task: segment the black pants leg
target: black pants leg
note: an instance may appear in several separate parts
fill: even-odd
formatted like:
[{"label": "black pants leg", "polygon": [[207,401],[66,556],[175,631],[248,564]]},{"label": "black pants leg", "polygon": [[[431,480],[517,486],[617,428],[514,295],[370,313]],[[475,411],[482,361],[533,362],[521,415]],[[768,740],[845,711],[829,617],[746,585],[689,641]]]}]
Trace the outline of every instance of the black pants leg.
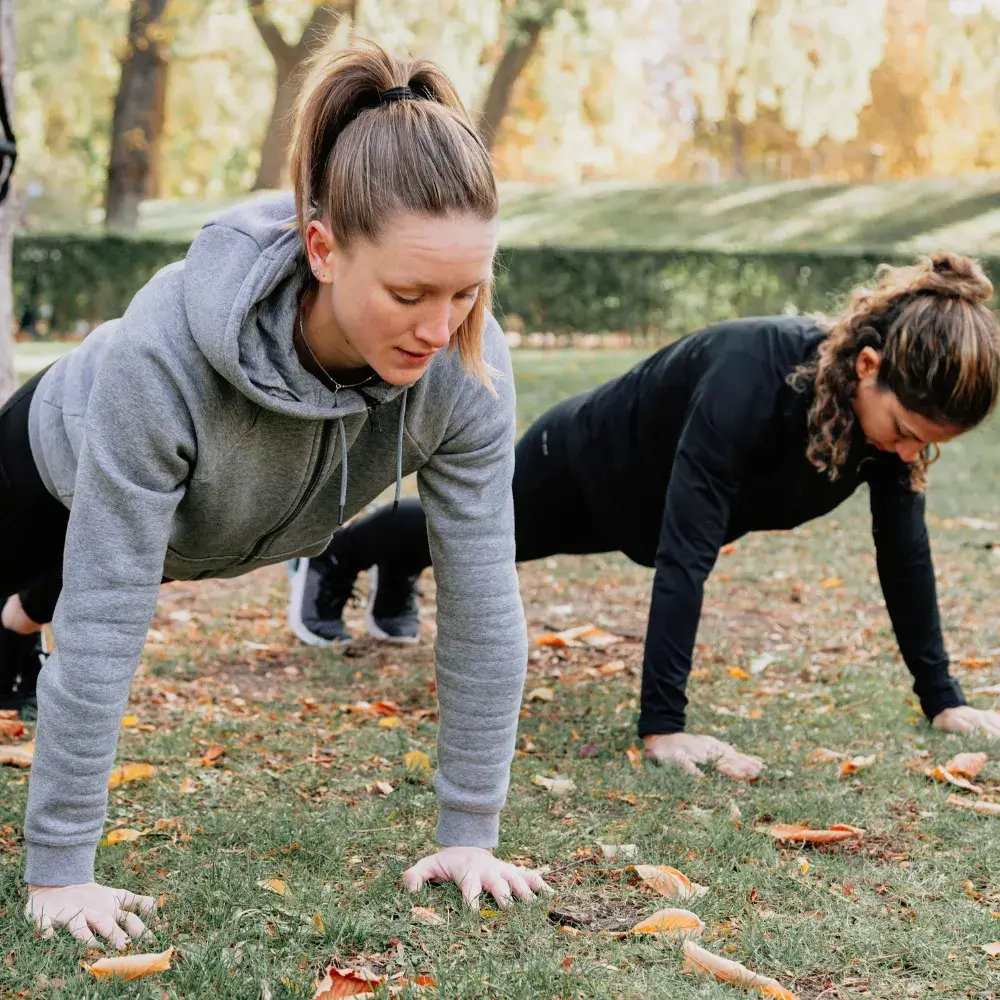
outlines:
[{"label": "black pants leg", "polygon": [[26,613],[35,621],[42,624],[50,621],[61,589],[63,552],[69,511],[48,492],[38,473],[31,451],[28,433],[28,414],[32,396],[43,373],[39,373],[13,394],[0,410],[0,606],[12,594],[19,593]]},{"label": "black pants leg", "polygon": [[[569,466],[566,443],[569,416],[564,408],[557,404],[531,426],[516,446],[513,484],[517,561],[527,561],[563,553],[589,553],[607,551],[609,546],[602,544],[600,526],[595,525]],[[405,499],[394,513],[389,504],[339,529],[326,551],[347,573],[356,574],[377,564],[384,573],[413,577],[432,564],[424,515],[418,499]]]}]

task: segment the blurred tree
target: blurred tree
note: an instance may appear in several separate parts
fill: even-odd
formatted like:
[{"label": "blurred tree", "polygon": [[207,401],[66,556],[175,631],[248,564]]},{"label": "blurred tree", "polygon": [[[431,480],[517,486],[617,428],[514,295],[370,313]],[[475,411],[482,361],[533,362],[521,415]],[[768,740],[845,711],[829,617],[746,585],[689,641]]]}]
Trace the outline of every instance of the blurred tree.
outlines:
[{"label": "blurred tree", "polygon": [[[9,397],[16,385],[13,349],[12,249],[17,213],[17,198],[9,191],[0,208],[0,404]],[[14,0],[0,0],[0,74],[3,84],[3,92],[0,96],[5,102],[9,120],[13,116],[13,102],[15,71]],[[13,134],[5,134],[2,139],[13,140]],[[5,176],[9,179],[10,173],[5,169]],[[14,167],[11,160],[9,168]]]},{"label": "blurred tree", "polygon": [[331,30],[342,22],[352,26],[357,12],[357,0],[338,0],[314,8],[297,42],[290,44],[269,14],[267,0],[247,0],[253,23],[275,63],[275,90],[274,103],[261,148],[259,165],[252,189],[275,188],[281,186],[288,153],[294,104],[301,81],[300,72],[307,59],[326,41]]},{"label": "blurred tree", "polygon": [[109,164],[105,201],[105,227],[113,231],[131,233],[137,228],[139,205],[144,198],[157,192],[168,66],[162,22],[168,0],[131,0],[127,41],[120,56],[121,74],[112,120]]}]

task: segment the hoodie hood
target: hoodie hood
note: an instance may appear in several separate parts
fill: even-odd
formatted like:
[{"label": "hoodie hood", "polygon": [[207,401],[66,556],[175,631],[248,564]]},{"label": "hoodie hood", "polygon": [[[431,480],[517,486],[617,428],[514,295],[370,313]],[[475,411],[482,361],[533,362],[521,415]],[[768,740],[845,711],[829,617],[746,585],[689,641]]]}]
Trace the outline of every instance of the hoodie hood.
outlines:
[{"label": "hoodie hood", "polygon": [[345,388],[335,393],[301,365],[292,340],[301,296],[309,277],[301,238],[296,228],[294,200],[290,195],[273,196],[242,204],[209,221],[197,235],[186,256],[184,270],[184,303],[189,327],[197,346],[215,371],[244,395],[266,409],[302,419],[337,419],[365,408],[371,403],[382,404],[403,393],[406,387],[392,386],[377,377],[364,386],[364,394]]}]

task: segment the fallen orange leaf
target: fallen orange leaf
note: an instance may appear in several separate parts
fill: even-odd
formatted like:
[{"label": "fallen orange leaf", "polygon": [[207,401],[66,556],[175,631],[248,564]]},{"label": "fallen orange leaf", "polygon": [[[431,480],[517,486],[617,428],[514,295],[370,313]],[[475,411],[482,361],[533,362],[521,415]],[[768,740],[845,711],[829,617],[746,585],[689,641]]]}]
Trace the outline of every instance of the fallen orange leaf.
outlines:
[{"label": "fallen orange leaf", "polygon": [[819,748],[811,752],[806,761],[811,765],[831,763],[841,759],[846,755],[826,748]]},{"label": "fallen orange leaf", "polygon": [[146,763],[134,763],[123,765],[113,769],[109,777],[108,788],[112,789],[126,783],[147,778],[155,773],[155,767]]},{"label": "fallen orange leaf", "polygon": [[191,776],[187,776],[182,780],[179,790],[181,794],[192,794],[198,791],[198,783]]},{"label": "fallen orange leaf", "polygon": [[840,587],[843,585],[843,581],[839,578],[835,577],[824,578],[820,583],[820,586],[825,589],[835,589]]},{"label": "fallen orange leaf", "polygon": [[121,719],[121,726],[125,728],[129,728],[137,726],[139,721],[138,717],[134,715],[127,715]]},{"label": "fallen orange leaf", "polygon": [[138,830],[125,828],[121,828],[110,831],[103,842],[108,846],[113,846],[120,843],[134,841],[140,838],[143,834]]},{"label": "fallen orange leaf", "polygon": [[325,934],[325,924],[322,915],[319,913],[314,913],[311,919],[311,921],[318,934]]},{"label": "fallen orange leaf", "polygon": [[752,675],[740,667],[729,668],[728,672],[732,677],[745,680],[750,679]]},{"label": "fallen orange leaf", "polygon": [[170,959],[174,951],[172,947],[161,953],[155,954],[144,954],[121,957],[103,958],[86,967],[89,973],[99,979],[107,979],[115,977],[131,980],[162,971],[171,969]]},{"label": "fallen orange leaf", "polygon": [[22,744],[0,746],[0,765],[6,764],[23,767],[30,767],[32,762],[34,751],[34,746],[31,742]]},{"label": "fallen orange leaf", "polygon": [[366,972],[360,972],[350,969],[342,969],[330,968],[322,981],[318,983],[315,995],[313,1000],[342,1000],[342,998],[357,996],[374,996],[374,988],[383,983],[384,979]]},{"label": "fallen orange leaf", "polygon": [[993,659],[988,657],[984,658],[974,657],[969,657],[962,660],[962,665],[971,669],[978,669],[990,666],[993,662]]},{"label": "fallen orange leaf", "polygon": [[732,555],[736,551],[737,547],[736,543],[734,542],[732,543],[728,543],[722,546],[719,551],[721,556]]},{"label": "fallen orange leaf", "polygon": [[687,910],[672,908],[667,908],[658,911],[649,917],[632,927],[629,933],[636,934],[662,934],[670,938],[679,939],[689,937],[700,937],[704,930],[704,924],[697,915]]},{"label": "fallen orange leaf", "polygon": [[842,761],[839,768],[841,776],[847,776],[874,764],[876,760],[876,755],[869,756],[858,756]]},{"label": "fallen orange leaf", "polygon": [[626,755],[630,765],[636,768],[640,768],[642,766],[643,758],[643,754],[638,748],[626,748]]},{"label": "fallen orange leaf", "polygon": [[284,880],[279,878],[272,878],[260,883],[262,888],[281,896],[291,895]]},{"label": "fallen orange leaf", "polygon": [[601,649],[621,641],[620,637],[598,628],[590,623],[564,630],[558,633],[548,634],[538,637],[535,641],[537,645],[559,647],[570,647],[586,645]]},{"label": "fallen orange leaf", "polygon": [[842,824],[836,824],[824,830],[813,829],[803,825],[775,824],[765,831],[776,840],[810,843],[833,843],[855,838],[862,839],[865,830]]},{"label": "fallen orange leaf", "polygon": [[385,717],[379,720],[379,726],[383,728],[394,728],[400,726],[402,723],[401,717],[393,715]]},{"label": "fallen orange leaf", "polygon": [[953,775],[957,775],[972,779],[976,777],[988,761],[988,755],[983,752],[974,753],[970,752],[956,754],[948,763],[944,765],[944,769]]},{"label": "fallen orange leaf", "polygon": [[713,978],[718,981],[729,983],[744,989],[752,989],[777,1000],[797,1000],[796,995],[783,987],[774,979],[753,972],[741,964],[718,956],[697,945],[692,941],[685,941],[683,948],[685,958],[684,971],[693,974]]},{"label": "fallen orange leaf", "polygon": [[1000,815],[1000,803],[980,800],[970,800],[954,794],[948,796],[947,802],[953,806],[978,812],[987,815]]},{"label": "fallen orange leaf", "polygon": [[964,778],[952,774],[947,768],[938,765],[931,769],[925,771],[926,776],[939,782],[946,782],[968,791],[981,792],[980,788]]},{"label": "fallen orange leaf", "polygon": [[445,924],[445,920],[434,909],[420,906],[411,906],[411,917],[418,922],[429,925],[436,926]]},{"label": "fallen orange leaf", "polygon": [[226,753],[226,748],[221,745],[213,744],[200,759],[200,763],[204,766],[209,767],[215,766]]},{"label": "fallen orange leaf", "polygon": [[693,883],[688,877],[678,870],[669,866],[660,866],[638,865],[634,869],[646,885],[653,889],[661,895],[669,898],[688,899],[703,895],[708,891],[706,887]]},{"label": "fallen orange leaf", "polygon": [[22,738],[27,732],[27,727],[24,722],[19,719],[0,719],[0,737],[14,739]]}]

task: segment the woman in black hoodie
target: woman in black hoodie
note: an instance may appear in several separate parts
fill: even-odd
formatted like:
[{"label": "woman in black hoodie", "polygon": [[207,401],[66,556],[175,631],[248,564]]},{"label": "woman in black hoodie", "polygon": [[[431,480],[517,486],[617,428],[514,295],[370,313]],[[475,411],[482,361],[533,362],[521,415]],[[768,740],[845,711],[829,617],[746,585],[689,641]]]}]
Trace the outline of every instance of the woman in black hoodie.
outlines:
[{"label": "woman in black hoodie", "polygon": [[[559,554],[619,551],[655,571],[644,655],[639,730],[649,756],[697,773],[697,764],[714,761],[719,770],[735,778],[756,776],[764,764],[711,737],[685,733],[686,686],[701,609],[704,583],[722,546],[751,531],[792,528],[835,509],[863,483],[869,484],[878,572],[890,618],[924,713],[940,729],[1000,735],[1000,713],[970,709],[950,672],[940,628],[930,547],[924,519],[926,468],[937,446],[978,425],[995,405],[1000,377],[1000,345],[997,321],[986,305],[993,288],[975,261],[944,252],[910,267],[882,267],[876,287],[856,289],[836,321],[781,317],[728,321],[682,338],[603,386],[558,403],[532,425],[518,444],[513,485],[518,561]],[[430,559],[420,503],[406,500],[394,514],[387,508],[361,518],[337,533],[325,555],[295,565],[290,621],[298,636],[315,643],[349,638],[341,617],[358,571],[373,566],[376,580],[366,617],[370,632],[385,640],[416,641],[418,617],[412,584]]]}]

